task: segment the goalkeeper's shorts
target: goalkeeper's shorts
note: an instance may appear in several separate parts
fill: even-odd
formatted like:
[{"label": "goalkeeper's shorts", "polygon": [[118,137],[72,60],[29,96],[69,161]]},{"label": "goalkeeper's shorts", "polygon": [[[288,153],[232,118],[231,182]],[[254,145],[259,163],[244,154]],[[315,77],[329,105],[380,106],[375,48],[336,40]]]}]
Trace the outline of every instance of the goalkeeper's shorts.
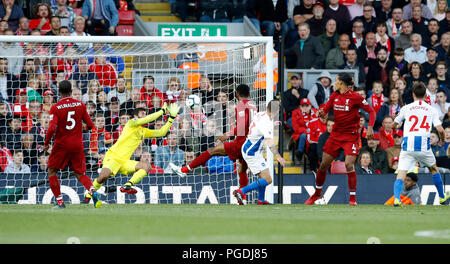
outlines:
[{"label": "goalkeeper's shorts", "polygon": [[103,160],[102,164],[102,168],[107,168],[111,170],[111,175],[114,176],[118,173],[125,175],[133,174],[136,170],[136,166],[139,162],[138,161],[130,160],[126,160],[122,159],[114,154],[110,153],[107,152]]}]

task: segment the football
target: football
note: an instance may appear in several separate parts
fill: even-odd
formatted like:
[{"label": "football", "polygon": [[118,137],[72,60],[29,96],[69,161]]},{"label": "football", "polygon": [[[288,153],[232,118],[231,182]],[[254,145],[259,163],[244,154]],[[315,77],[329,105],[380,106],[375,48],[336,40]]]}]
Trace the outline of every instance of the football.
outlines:
[{"label": "football", "polygon": [[189,95],[186,100],[186,106],[192,110],[201,105],[201,101],[199,97],[200,96],[195,95]]}]

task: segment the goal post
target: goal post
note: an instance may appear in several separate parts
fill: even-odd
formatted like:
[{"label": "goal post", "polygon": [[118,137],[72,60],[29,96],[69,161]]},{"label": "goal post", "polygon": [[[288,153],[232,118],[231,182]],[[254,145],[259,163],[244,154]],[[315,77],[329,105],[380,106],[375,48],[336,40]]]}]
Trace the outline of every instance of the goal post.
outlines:
[{"label": "goal post", "polygon": [[[12,153],[6,154],[8,166],[14,165],[14,152],[24,152],[24,163],[30,171],[3,167],[0,179],[0,190],[14,187],[28,190],[18,199],[20,203],[49,203],[52,199],[51,191],[43,180],[46,174],[40,167],[43,140],[48,122],[48,112],[50,105],[58,100],[57,83],[64,79],[70,80],[75,88],[73,97],[85,102],[96,127],[93,131],[84,131],[83,136],[87,161],[87,174],[93,179],[97,177],[104,153],[118,137],[133,107],[143,106],[151,111],[156,111],[162,102],[176,102],[182,106],[180,112],[169,133],[175,135],[157,139],[145,139],[131,159],[150,161],[155,167],[136,187],[139,193],[134,197],[124,196],[118,188],[132,176],[119,174],[109,180],[101,190],[107,203],[236,203],[231,193],[240,184],[235,168],[225,157],[215,157],[214,163],[206,164],[208,169],[200,168],[184,179],[180,178],[167,167],[168,159],[178,161],[180,166],[193,158],[191,154],[197,155],[215,143],[211,139],[234,127],[235,87],[241,83],[247,84],[251,89],[251,100],[256,104],[259,111],[264,111],[267,102],[274,98],[274,76],[273,69],[277,62],[274,58],[273,41],[272,37],[164,37],[142,36],[115,37],[97,36],[2,36],[0,39],[8,48],[17,52],[1,52],[0,61],[7,60],[7,67],[0,63],[0,95],[12,117],[3,126],[2,147]],[[65,177],[61,180],[62,190],[68,202],[79,203],[82,199],[84,188],[74,177]],[[199,95],[202,100],[201,107],[192,109],[186,107],[185,100],[191,94]],[[9,121],[14,119],[20,123],[21,136],[13,138]],[[265,151],[273,179],[274,158],[270,150]],[[274,203],[273,183],[267,188],[266,197],[269,202]],[[163,118],[150,124],[149,128],[156,129],[167,120]],[[31,136],[33,150],[21,141],[26,140],[24,135]],[[218,101],[221,95],[227,96],[226,102]],[[2,87],[4,76],[8,76],[6,86]],[[250,195],[250,201],[255,203],[256,195]],[[13,73],[12,63],[18,66]],[[250,183],[254,179],[249,175]],[[89,74],[84,74],[87,67]],[[257,86],[262,81],[265,85]]]}]

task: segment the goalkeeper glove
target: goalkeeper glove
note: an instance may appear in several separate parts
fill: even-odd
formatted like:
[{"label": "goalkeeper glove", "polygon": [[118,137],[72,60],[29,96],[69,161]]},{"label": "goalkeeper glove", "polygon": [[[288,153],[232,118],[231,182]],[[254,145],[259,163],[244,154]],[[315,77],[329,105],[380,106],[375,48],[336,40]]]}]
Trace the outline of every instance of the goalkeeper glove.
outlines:
[{"label": "goalkeeper glove", "polygon": [[168,107],[168,111],[170,115],[170,118],[175,119],[180,109],[180,106],[176,105],[178,104],[173,103]]},{"label": "goalkeeper glove", "polygon": [[162,110],[164,115],[166,115],[168,112],[168,106],[166,102],[165,102],[162,107],[161,110]]}]

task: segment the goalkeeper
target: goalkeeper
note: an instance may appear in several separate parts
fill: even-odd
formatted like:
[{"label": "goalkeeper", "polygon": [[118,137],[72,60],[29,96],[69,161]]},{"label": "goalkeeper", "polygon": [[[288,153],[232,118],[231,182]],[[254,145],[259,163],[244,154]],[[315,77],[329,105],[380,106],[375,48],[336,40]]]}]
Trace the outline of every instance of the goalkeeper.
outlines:
[{"label": "goalkeeper", "polygon": [[[147,174],[151,168],[151,164],[144,162],[135,161],[130,159],[135,150],[141,143],[144,138],[153,138],[165,136],[168,132],[179,111],[180,107],[176,104],[170,104],[169,107],[165,102],[161,110],[152,114],[148,115],[146,109],[142,108],[137,108],[133,110],[133,118],[127,122],[120,136],[117,141],[106,153],[102,163],[102,168],[98,178],[94,180],[93,185],[97,191],[110,176],[114,176],[118,173],[125,175],[129,175],[134,173],[131,179],[124,185],[119,190],[124,193],[133,194],[137,192],[132,186],[141,181]],[[167,113],[171,114],[166,124],[158,130],[152,130],[141,126],[158,119],[162,115]],[[89,201],[90,197],[87,193],[85,201]]]}]

